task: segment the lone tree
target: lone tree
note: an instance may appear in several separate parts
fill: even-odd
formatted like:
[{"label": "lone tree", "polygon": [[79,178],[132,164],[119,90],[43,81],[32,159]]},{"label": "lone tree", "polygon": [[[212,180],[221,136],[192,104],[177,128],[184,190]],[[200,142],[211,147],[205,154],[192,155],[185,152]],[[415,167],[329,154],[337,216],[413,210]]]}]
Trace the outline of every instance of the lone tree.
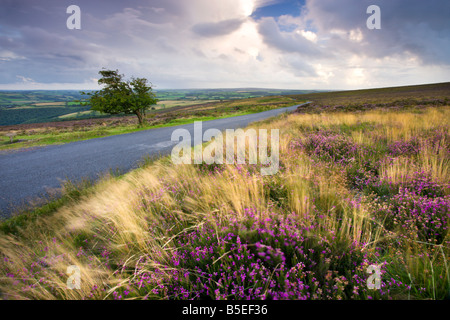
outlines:
[{"label": "lone tree", "polygon": [[121,113],[130,114],[134,114],[138,117],[139,125],[143,125],[146,110],[157,103],[158,100],[152,90],[152,83],[148,84],[148,80],[144,78],[136,78],[132,77],[131,80],[123,80],[124,76],[118,73],[118,70],[102,70],[98,72],[102,76],[98,81],[98,83],[105,86],[101,90],[87,93],[82,91],[81,93],[90,97],[83,103],[86,105],[91,105],[91,110],[112,114],[117,114]]}]

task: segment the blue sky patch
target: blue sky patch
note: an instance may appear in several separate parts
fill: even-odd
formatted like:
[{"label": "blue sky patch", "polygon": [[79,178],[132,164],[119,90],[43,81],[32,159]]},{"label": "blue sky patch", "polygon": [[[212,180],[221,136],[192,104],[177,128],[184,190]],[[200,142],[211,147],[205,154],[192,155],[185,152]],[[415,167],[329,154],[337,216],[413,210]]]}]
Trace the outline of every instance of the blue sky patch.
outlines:
[{"label": "blue sky patch", "polygon": [[264,17],[278,17],[282,15],[286,15],[299,16],[301,12],[301,7],[305,5],[305,0],[282,0],[278,3],[261,7],[255,10],[251,16],[252,18],[257,19]]}]

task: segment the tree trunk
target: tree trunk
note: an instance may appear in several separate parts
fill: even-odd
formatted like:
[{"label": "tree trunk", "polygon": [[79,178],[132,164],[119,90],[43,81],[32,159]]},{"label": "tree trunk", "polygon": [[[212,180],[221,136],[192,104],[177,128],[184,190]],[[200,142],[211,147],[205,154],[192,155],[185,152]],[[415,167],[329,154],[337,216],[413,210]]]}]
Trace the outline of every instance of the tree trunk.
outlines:
[{"label": "tree trunk", "polygon": [[143,125],[143,116],[140,111],[141,110],[136,110],[135,113],[138,118],[139,125]]}]

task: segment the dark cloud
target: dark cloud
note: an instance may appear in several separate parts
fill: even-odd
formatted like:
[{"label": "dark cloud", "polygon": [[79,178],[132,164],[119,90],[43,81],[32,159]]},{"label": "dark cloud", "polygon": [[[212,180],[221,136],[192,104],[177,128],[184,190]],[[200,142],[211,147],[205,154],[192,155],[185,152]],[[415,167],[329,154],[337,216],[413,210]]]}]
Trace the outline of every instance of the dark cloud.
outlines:
[{"label": "dark cloud", "polygon": [[288,56],[281,59],[281,65],[292,71],[296,75],[300,77],[316,77],[317,75],[316,70],[304,59],[300,58],[297,56]]},{"label": "dark cloud", "polygon": [[231,33],[239,29],[242,24],[245,21],[241,19],[231,19],[218,22],[203,23],[197,24],[192,27],[192,31],[198,35],[205,37],[214,37],[226,35]]},{"label": "dark cloud", "polygon": [[[18,76],[31,78],[40,83],[64,82],[69,83],[82,82],[97,75],[99,68],[110,65],[119,65],[121,60],[125,60],[147,51],[149,56],[158,52],[177,52],[171,40],[164,36],[163,29],[168,29],[167,25],[176,21],[175,17],[181,14],[179,7],[175,5],[175,1],[162,0],[134,1],[110,0],[106,1],[70,0],[45,0],[41,1],[25,0],[2,0],[0,15],[0,71],[2,75],[0,83],[17,82]],[[68,30],[65,22],[69,16],[66,12],[67,6],[77,4],[81,9],[81,30]],[[148,50],[150,41],[154,43],[152,50]]]},{"label": "dark cloud", "polygon": [[[306,4],[305,18],[310,20],[319,33],[323,35],[333,30],[340,30],[345,32],[340,35],[335,35],[331,38],[330,47],[342,52],[349,51],[355,54],[381,59],[387,57],[405,58],[414,56],[420,59],[423,64],[450,64],[450,20],[448,16],[450,9],[450,1],[440,1],[436,0],[426,1],[415,0],[403,1],[380,0],[376,1],[370,0],[327,0],[315,1],[309,0]],[[381,30],[369,30],[366,26],[366,21],[369,16],[366,12],[367,7],[373,4],[379,5],[381,12]],[[356,43],[347,37],[353,29],[361,32],[363,41]]]},{"label": "dark cloud", "polygon": [[283,52],[298,53],[307,56],[312,56],[316,57],[323,56],[323,53],[317,45],[310,41],[305,38],[299,34],[295,33],[281,32],[278,25],[274,19],[270,17],[271,18],[262,18],[259,22],[259,32],[262,36],[265,43],[270,46],[278,49]]}]

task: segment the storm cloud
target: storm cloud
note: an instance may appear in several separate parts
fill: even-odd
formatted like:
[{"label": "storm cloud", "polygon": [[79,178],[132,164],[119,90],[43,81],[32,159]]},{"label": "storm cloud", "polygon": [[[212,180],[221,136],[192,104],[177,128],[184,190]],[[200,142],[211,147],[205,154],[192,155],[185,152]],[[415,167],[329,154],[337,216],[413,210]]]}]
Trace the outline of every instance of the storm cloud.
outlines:
[{"label": "storm cloud", "polygon": [[206,37],[214,37],[219,36],[226,35],[235,31],[240,28],[244,20],[236,19],[223,20],[225,21],[204,23],[194,25],[192,29],[196,34]]}]

